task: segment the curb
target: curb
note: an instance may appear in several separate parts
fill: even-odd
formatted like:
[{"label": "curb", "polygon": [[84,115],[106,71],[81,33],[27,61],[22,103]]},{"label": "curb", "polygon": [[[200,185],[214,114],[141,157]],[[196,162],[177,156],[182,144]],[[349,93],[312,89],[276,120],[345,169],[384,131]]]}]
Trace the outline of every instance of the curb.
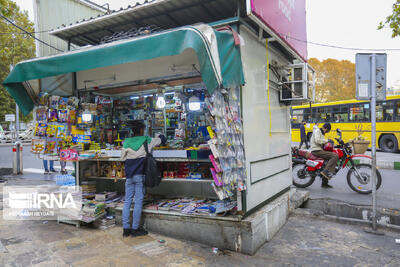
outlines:
[{"label": "curb", "polygon": [[[400,170],[400,162],[393,161],[393,162],[378,160],[377,161],[377,167],[381,169],[385,169]],[[371,160],[369,159],[363,159],[359,160],[355,159],[356,160],[352,160],[357,164],[361,163],[365,163],[370,164],[371,162]]]},{"label": "curb", "polygon": [[[302,207],[304,212],[308,212],[314,215],[324,216],[336,219],[344,219],[348,221],[353,221],[367,223],[371,223],[372,213],[372,207],[368,205],[358,205],[331,199],[327,198],[320,198],[318,199],[309,199]],[[396,209],[377,207],[377,224],[384,227],[388,227],[394,229],[400,230],[400,210]]]}]

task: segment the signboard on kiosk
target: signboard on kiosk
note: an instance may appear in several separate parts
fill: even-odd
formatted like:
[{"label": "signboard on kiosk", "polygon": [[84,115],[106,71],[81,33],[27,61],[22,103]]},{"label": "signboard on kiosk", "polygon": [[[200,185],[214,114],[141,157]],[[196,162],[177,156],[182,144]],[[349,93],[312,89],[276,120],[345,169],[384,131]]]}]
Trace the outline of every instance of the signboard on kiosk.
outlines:
[{"label": "signboard on kiosk", "polygon": [[258,24],[262,24],[268,27],[277,38],[278,36],[278,41],[284,44],[284,46],[288,47],[292,50],[305,61],[307,60],[307,50],[306,19],[305,0],[247,0],[247,12],[249,17]]}]

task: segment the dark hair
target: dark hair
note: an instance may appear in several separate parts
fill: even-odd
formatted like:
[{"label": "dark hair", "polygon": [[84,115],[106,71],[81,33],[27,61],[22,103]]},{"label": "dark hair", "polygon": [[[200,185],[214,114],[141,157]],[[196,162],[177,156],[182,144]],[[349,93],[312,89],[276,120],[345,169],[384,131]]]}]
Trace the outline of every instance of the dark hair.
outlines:
[{"label": "dark hair", "polygon": [[325,123],[323,126],[323,128],[327,129],[329,132],[331,129],[331,124],[329,123]]},{"label": "dark hair", "polygon": [[131,129],[133,133],[134,136],[139,136],[141,134],[141,130],[145,128],[146,127],[144,123],[143,122],[139,120],[136,120],[131,123]]}]

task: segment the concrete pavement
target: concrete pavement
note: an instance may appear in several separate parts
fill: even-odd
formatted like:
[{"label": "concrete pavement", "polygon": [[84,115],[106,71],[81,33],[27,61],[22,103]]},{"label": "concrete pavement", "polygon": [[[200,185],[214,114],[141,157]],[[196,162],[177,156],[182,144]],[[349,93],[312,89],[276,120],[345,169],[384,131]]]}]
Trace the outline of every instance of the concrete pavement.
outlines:
[{"label": "concrete pavement", "polygon": [[[229,251],[215,250],[211,247],[192,242],[167,237],[152,233],[145,237],[123,238],[121,227],[115,227],[104,230],[99,230],[89,226],[78,228],[71,225],[58,224],[54,221],[3,221],[1,206],[0,204],[0,266],[153,266],[329,266],[400,266],[399,245],[395,244],[395,239],[400,238],[400,233],[385,231],[385,236],[377,236],[364,233],[362,226],[343,224],[318,219],[299,216],[291,216],[286,224],[272,240],[262,246],[254,256],[249,256]],[[0,195],[2,191],[2,183],[0,187]],[[34,179],[34,183],[40,182]],[[25,182],[25,178],[20,181]]]}]

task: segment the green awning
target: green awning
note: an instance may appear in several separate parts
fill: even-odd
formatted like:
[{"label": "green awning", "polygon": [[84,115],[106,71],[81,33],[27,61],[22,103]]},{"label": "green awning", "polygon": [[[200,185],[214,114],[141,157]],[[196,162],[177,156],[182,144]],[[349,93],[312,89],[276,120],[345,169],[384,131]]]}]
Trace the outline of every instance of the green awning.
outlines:
[{"label": "green awning", "polygon": [[180,55],[186,48],[192,48],[197,54],[202,79],[210,93],[223,86],[227,87],[241,85],[244,81],[239,46],[235,46],[233,36],[228,32],[216,32],[209,25],[201,24],[193,26],[188,26],[129,40],[125,40],[64,53],[49,57],[37,58],[22,62],[16,65],[3,84],[26,116],[33,108],[34,103],[22,83],[28,81],[75,72],[128,63],[158,58],[158,57]]}]

